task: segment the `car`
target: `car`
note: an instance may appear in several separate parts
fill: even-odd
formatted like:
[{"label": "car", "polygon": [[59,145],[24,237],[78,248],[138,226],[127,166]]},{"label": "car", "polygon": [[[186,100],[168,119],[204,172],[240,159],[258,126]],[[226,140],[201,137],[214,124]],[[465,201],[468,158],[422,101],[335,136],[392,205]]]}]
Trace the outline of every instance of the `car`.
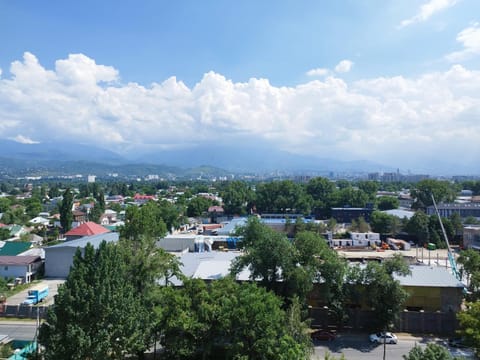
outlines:
[{"label": "car", "polygon": [[327,330],[316,330],[311,333],[311,336],[312,340],[329,341],[333,341],[336,337],[337,336],[333,333]]},{"label": "car", "polygon": [[388,344],[396,344],[398,343],[398,339],[396,335],[390,332],[381,332],[377,333],[374,333],[369,336],[370,342],[380,344],[384,342]]}]

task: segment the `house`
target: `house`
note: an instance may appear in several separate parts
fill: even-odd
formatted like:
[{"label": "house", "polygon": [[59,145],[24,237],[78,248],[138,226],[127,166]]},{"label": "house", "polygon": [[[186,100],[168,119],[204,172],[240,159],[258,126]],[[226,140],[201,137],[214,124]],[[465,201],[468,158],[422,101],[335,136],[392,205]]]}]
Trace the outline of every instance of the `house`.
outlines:
[{"label": "house", "polygon": [[33,277],[37,272],[42,265],[42,261],[40,256],[0,256],[0,276],[6,279],[20,279],[20,282],[30,283]]},{"label": "house", "polygon": [[30,242],[8,241],[4,243],[4,244],[0,249],[0,256],[15,256],[26,251],[32,247],[32,245]]},{"label": "house", "polygon": [[105,210],[104,214],[101,215],[100,220],[100,224],[103,225],[108,225],[113,224],[117,222],[117,212],[113,210],[109,209],[108,209],[106,210]]},{"label": "house", "polygon": [[223,216],[224,215],[224,211],[223,207],[219,206],[210,206],[208,209],[209,216],[210,218],[210,222],[215,224],[216,223],[217,223],[218,218]]},{"label": "house", "polygon": [[73,218],[73,222],[78,223],[80,224],[85,222],[87,219],[86,213],[82,211],[78,210],[73,210],[75,211],[72,211]]},{"label": "house", "polygon": [[43,226],[49,226],[50,222],[50,220],[40,216],[37,216],[29,221],[30,224],[38,225]]},{"label": "house", "polygon": [[64,234],[67,240],[72,240],[81,238],[86,236],[90,236],[102,234],[110,232],[111,231],[104,227],[93,222],[85,222],[79,226],[72,229]]},{"label": "house", "polygon": [[64,243],[51,246],[45,248],[45,277],[51,277],[66,278],[68,275],[73,262],[73,258],[78,248],[83,251],[89,242],[94,248],[98,248],[102,241],[111,242],[117,242],[120,234],[112,232],[108,232],[91,236],[85,236],[74,240],[62,242]]}]

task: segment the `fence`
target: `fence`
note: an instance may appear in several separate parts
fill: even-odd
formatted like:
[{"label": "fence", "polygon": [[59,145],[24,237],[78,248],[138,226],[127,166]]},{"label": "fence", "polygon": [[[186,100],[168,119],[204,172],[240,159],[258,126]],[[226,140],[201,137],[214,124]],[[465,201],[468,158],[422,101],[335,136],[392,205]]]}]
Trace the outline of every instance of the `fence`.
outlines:
[{"label": "fence", "polygon": [[[392,330],[401,332],[416,333],[424,333],[442,335],[453,335],[458,328],[458,323],[455,312],[444,312],[404,311],[399,315],[399,319]],[[371,320],[375,318],[375,311],[355,310],[348,310],[348,319],[342,327],[358,331],[364,331],[377,330],[372,327],[374,322]],[[326,328],[333,327],[337,325],[332,317],[328,313],[328,309],[324,308],[310,308],[310,317],[312,320],[312,327]]]},{"label": "fence", "polygon": [[36,319],[38,315],[39,318],[45,318],[49,306],[41,306],[19,305],[3,305],[3,311],[0,312],[0,318],[29,318]]}]

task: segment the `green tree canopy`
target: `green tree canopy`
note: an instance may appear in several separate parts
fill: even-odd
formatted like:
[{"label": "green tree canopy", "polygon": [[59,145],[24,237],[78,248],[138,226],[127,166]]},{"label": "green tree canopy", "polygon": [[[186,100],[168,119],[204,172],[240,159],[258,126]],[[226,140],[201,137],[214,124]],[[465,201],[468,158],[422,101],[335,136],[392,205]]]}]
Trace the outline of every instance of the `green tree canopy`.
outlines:
[{"label": "green tree canopy", "polygon": [[73,205],[73,195],[70,189],[71,188],[67,188],[63,194],[63,198],[59,208],[60,214],[60,222],[62,229],[64,233],[68,232],[71,228],[73,219],[73,215],[72,211]]},{"label": "green tree canopy", "polygon": [[424,349],[418,345],[416,345],[409,351],[408,355],[403,355],[403,359],[408,360],[452,360],[457,359],[452,356],[449,352],[447,348],[441,345],[433,343],[428,343]]},{"label": "green tree canopy", "polygon": [[126,353],[133,354],[144,351],[147,345],[144,338],[144,326],[142,313],[146,311],[141,304],[134,288],[130,282],[125,280],[130,276],[126,260],[127,254],[119,247],[114,244],[103,242],[97,251],[88,243],[83,256],[79,249],[76,253],[71,271],[65,283],[59,287],[59,292],[55,299],[55,305],[49,310],[46,321],[40,328],[38,339],[41,345],[45,348],[44,359],[122,359]]},{"label": "green tree canopy", "polygon": [[246,215],[249,209],[247,208],[248,204],[252,202],[255,197],[255,193],[251,189],[245,182],[241,181],[232,181],[227,183],[221,194],[224,209],[226,214],[235,215]]},{"label": "green tree canopy", "polygon": [[177,290],[169,288],[161,292],[157,299],[156,314],[159,326],[162,331],[162,341],[167,359],[209,359],[213,358],[232,359],[308,359],[311,352],[311,343],[308,337],[305,326],[298,322],[298,310],[293,309],[288,316],[282,309],[281,300],[272,293],[251,283],[238,284],[228,277],[207,285],[201,280],[185,280],[183,288]]},{"label": "green tree canopy", "polygon": [[457,314],[457,317],[460,323],[461,330],[460,331],[461,335],[465,338],[467,344],[468,344],[474,348],[477,356],[480,356],[480,302],[478,299],[477,301],[468,303],[466,305],[466,309]]},{"label": "green tree canopy", "polygon": [[376,203],[377,201],[377,206],[378,210],[384,211],[386,210],[397,209],[399,206],[399,202],[398,198],[391,196],[382,196],[378,198],[377,197]]}]

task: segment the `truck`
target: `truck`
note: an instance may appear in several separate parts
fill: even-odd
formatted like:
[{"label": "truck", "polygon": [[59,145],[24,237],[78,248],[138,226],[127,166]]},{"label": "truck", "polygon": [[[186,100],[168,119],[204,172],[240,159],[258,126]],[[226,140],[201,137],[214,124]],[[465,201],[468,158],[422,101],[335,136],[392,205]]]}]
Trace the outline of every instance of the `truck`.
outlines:
[{"label": "truck", "polygon": [[37,304],[42,301],[48,296],[49,290],[48,286],[44,286],[44,287],[37,288],[29,290],[27,298],[23,301],[23,304],[28,305],[33,305]]}]

